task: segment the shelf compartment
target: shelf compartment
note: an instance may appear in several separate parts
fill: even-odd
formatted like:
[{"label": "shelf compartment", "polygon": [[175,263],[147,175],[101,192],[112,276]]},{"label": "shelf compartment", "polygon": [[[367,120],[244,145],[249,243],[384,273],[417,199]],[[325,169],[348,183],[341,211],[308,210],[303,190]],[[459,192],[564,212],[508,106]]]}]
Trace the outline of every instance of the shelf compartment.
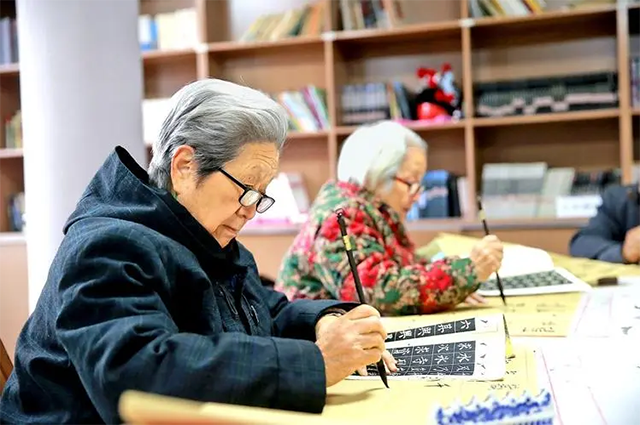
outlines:
[{"label": "shelf compartment", "polygon": [[0,76],[5,75],[18,75],[19,73],[19,64],[17,63],[12,63],[10,64],[4,64],[0,65]]},{"label": "shelf compartment", "polygon": [[[474,20],[471,25],[472,48],[501,47],[507,47],[517,45],[540,44],[577,39],[592,38],[607,36],[616,36],[616,6],[606,7],[581,10],[561,11],[551,11],[535,15],[519,17],[485,18]],[[566,28],[571,28],[570,32]]]},{"label": "shelf compartment", "polygon": [[495,117],[481,117],[473,118],[472,122],[474,127],[491,127],[549,123],[558,122],[588,121],[595,120],[611,119],[619,117],[620,111],[615,107],[610,109],[604,109],[584,111],[579,111],[556,113],[551,113],[530,115]]},{"label": "shelf compartment", "polygon": [[288,52],[293,54],[301,50],[323,48],[324,41],[319,37],[292,37],[275,41],[261,42],[249,42],[245,43],[239,42],[220,42],[208,43],[207,48],[208,52],[218,57],[247,56],[252,56],[266,54],[276,51],[280,53]]}]

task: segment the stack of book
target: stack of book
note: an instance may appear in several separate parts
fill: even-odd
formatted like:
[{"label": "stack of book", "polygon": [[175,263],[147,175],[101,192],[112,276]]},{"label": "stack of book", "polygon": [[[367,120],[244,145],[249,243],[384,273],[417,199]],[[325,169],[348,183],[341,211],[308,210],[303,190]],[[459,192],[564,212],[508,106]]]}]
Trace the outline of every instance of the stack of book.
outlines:
[{"label": "stack of book", "polygon": [[542,12],[546,9],[546,4],[545,0],[469,0],[469,9],[473,17],[483,17],[524,16]]},{"label": "stack of book", "polygon": [[618,106],[618,95],[617,72],[604,72],[602,73],[551,77],[477,84],[474,87],[474,99],[476,99],[476,115],[482,117],[497,117],[583,110],[610,108]]},{"label": "stack of book", "polygon": [[326,101],[326,90],[309,85],[300,90],[294,91],[287,91],[274,95],[269,95],[276,101],[283,105],[289,115],[290,129],[295,131],[304,132],[310,132],[329,129],[330,125]]},{"label": "stack of book", "polygon": [[437,218],[460,217],[466,214],[468,206],[468,183],[466,177],[458,176],[446,170],[430,170],[423,176],[422,185],[424,189],[418,200],[412,207],[407,216],[408,221],[431,218]]},{"label": "stack of book", "polygon": [[19,62],[16,19],[6,17],[0,18],[0,65],[15,63]]},{"label": "stack of book", "polygon": [[292,37],[305,36],[319,36],[325,29],[324,20],[325,10],[328,5],[325,1],[319,0],[312,4],[307,5],[301,8],[293,9],[281,13],[262,15],[251,24],[249,28],[241,37],[239,41],[246,42],[275,41]]},{"label": "stack of book", "polygon": [[482,178],[482,191],[483,207],[488,218],[576,218],[593,216],[601,202],[601,194],[609,185],[620,184],[621,174],[619,169],[580,171],[570,167],[549,168],[545,162],[533,162],[529,163],[492,163],[483,165]]},{"label": "stack of book", "polygon": [[415,112],[414,96],[399,80],[386,83],[374,83],[346,85],[342,87],[341,96],[341,120],[344,125],[358,125],[387,119],[402,120],[413,120],[417,118]]},{"label": "stack of book", "polygon": [[340,0],[340,10],[342,26],[343,30],[380,29],[388,29],[396,27],[402,24],[404,16],[400,1],[396,0]]},{"label": "stack of book", "polygon": [[196,12],[194,8],[176,10],[176,11],[168,13],[161,13],[154,15],[145,14],[139,16],[138,25],[140,47],[142,51],[161,50],[171,50],[189,48],[197,46],[198,40]]}]

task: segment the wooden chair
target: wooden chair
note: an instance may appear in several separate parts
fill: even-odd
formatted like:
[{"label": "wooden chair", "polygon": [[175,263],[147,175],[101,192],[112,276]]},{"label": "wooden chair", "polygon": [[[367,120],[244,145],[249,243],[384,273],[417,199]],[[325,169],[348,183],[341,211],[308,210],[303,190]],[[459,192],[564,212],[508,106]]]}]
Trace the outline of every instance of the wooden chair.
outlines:
[{"label": "wooden chair", "polygon": [[4,386],[10,375],[13,369],[13,365],[11,360],[0,338],[0,394],[2,394]]}]

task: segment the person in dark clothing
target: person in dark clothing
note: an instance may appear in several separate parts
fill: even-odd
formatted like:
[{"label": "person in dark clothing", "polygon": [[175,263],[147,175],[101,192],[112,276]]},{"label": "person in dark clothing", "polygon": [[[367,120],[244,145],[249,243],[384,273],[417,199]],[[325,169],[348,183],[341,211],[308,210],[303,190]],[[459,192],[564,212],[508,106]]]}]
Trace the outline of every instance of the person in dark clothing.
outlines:
[{"label": "person in dark clothing", "polygon": [[0,400],[0,423],[119,423],[117,404],[122,391],[130,389],[190,399],[313,412],[323,411],[327,387],[383,357],[390,370],[396,370],[394,359],[384,349],[385,332],[376,309],[332,301],[288,301],[284,295],[262,285],[253,256],[235,239],[239,229],[258,212],[264,212],[274,201],[263,193],[277,172],[279,153],[287,133],[287,114],[278,104],[257,91],[219,80],[201,80],[184,87],[172,98],[173,106],[153,147],[153,158],[147,174],[121,146],[115,149],[95,175],[65,225],[64,236],[35,309],[18,338],[14,368]]},{"label": "person in dark clothing", "polygon": [[570,241],[570,254],[575,257],[581,257],[616,263],[638,263],[640,259],[640,214],[638,189],[636,185],[621,186],[616,185],[607,188],[603,194],[602,203],[598,209],[596,216],[590,219],[587,225],[576,233]]}]

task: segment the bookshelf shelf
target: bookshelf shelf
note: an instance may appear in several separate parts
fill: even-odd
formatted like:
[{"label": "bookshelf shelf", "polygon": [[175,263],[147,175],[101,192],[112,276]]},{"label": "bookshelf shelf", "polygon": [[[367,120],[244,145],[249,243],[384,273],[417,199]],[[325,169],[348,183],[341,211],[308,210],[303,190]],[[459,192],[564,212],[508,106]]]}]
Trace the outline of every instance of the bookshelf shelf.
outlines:
[{"label": "bookshelf shelf", "polygon": [[[498,46],[509,46],[548,43],[606,36],[616,36],[616,6],[592,9],[561,11],[553,11],[527,16],[518,17],[486,18],[477,19],[471,27],[471,31],[474,48],[484,48]],[[567,27],[571,27],[571,31],[567,31]]]},{"label": "bookshelf shelf", "polygon": [[473,118],[473,125],[476,127],[491,127],[548,123],[555,122],[567,122],[578,121],[597,120],[618,118],[620,114],[620,110],[616,108],[609,109],[556,113],[540,114],[534,115],[516,116],[489,118]]},{"label": "bookshelf shelf", "polygon": [[339,44],[368,44],[384,42],[389,43],[410,43],[423,41],[426,39],[431,39],[460,34],[461,27],[459,19],[450,21],[428,23],[409,25],[392,29],[371,29],[344,31],[339,31],[335,33],[335,41]]},{"label": "bookshelf shelf", "polygon": [[635,107],[637,108],[632,109],[631,113],[636,116],[640,116],[640,107]]},{"label": "bookshelf shelf", "polygon": [[148,51],[142,52],[142,58],[145,64],[167,61],[168,60],[178,60],[186,58],[195,58],[196,53],[196,49],[190,48],[192,49],[159,50]]},{"label": "bookshelf shelf", "polygon": [[321,130],[323,131],[309,132],[290,131],[287,136],[287,140],[304,140],[321,138],[325,138],[329,136],[329,131]]},{"label": "bookshelf shelf", "polygon": [[15,75],[19,74],[19,64],[17,63],[13,63],[11,64],[4,64],[0,65],[0,76],[5,75]]},{"label": "bookshelf shelf", "polygon": [[286,50],[293,51],[308,48],[322,48],[324,41],[319,37],[293,37],[280,40],[265,42],[220,42],[208,43],[207,48],[208,52],[214,54],[220,54],[221,56],[242,55],[250,55],[266,53],[274,51],[282,52]]},{"label": "bookshelf shelf", "polygon": [[[419,121],[407,122],[403,122],[403,125],[417,132],[443,131],[464,129],[465,125],[465,120],[456,121],[437,123],[427,123]],[[347,136],[353,133],[358,127],[356,126],[340,126],[335,129],[336,136]]]},{"label": "bookshelf shelf", "polygon": [[8,159],[19,158],[23,158],[23,149],[17,149],[4,148],[0,149],[0,159]]}]

